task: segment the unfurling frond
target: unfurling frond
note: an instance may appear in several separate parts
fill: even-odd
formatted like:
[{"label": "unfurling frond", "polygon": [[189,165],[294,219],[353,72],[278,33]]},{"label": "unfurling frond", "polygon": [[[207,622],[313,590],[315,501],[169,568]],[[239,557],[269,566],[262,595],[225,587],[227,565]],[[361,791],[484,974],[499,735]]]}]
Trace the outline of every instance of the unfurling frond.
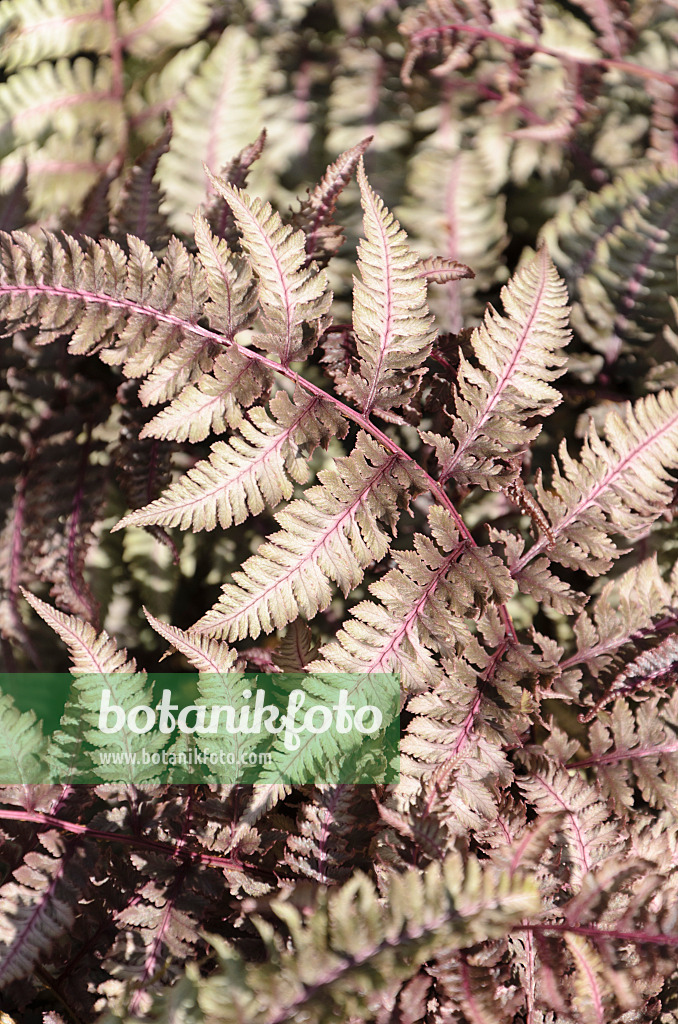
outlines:
[{"label": "unfurling frond", "polygon": [[506,314],[503,318],[491,306],[483,323],[473,334],[472,343],[478,366],[473,365],[461,355],[454,415],[451,419],[449,438],[430,432],[422,433],[423,440],[433,445],[440,463],[442,479],[452,478],[460,484],[477,485],[493,490],[506,485],[516,474],[515,468],[506,465],[507,457],[522,452],[540,431],[540,426],[525,425],[527,421],[548,415],[560,401],[560,394],[549,384],[563,373],[564,357],[561,350],[568,342],[566,291],[546,251],[542,250],[517,272],[501,293]]},{"label": "unfurling frond", "polygon": [[328,168],[322,179],[301,203],[299,210],[292,215],[291,222],[293,227],[304,232],[306,239],[307,265],[314,261],[321,267],[325,266],[331,257],[338,252],[344,240],[341,228],[333,223],[333,219],[337,200],[339,196],[348,183],[355,168],[371,141],[370,137],[339,156]]},{"label": "unfurling frond", "polygon": [[408,246],[406,233],[370,186],[361,160],[358,172],[364,215],[363,222],[365,237],[360,243],[358,266],[362,278],[355,280],[353,298],[353,323],[360,361],[358,372],[349,371],[342,390],[359,404],[366,415],[371,412],[384,413],[404,404],[419,387],[419,371],[429,353],[434,332],[426,301],[426,283],[417,273],[421,258]]},{"label": "unfurling frond", "polygon": [[332,405],[316,396],[304,394],[291,401],[285,392],[279,391],[271,402],[272,418],[261,406],[251,411],[251,420],[242,421],[239,436],[232,437],[228,443],[218,442],[213,446],[210,458],[199,463],[153,503],[128,515],[115,527],[155,525],[174,526],[195,531],[214,529],[217,523],[223,528],[243,522],[250,514],[259,514],[266,506],[275,507],[281,500],[291,498],[293,491],[292,479],[302,483],[307,481],[309,472],[306,460],[299,453],[306,445],[311,450],[320,443],[326,447],[331,437],[345,433],[347,424]]},{"label": "unfurling frond", "polygon": [[328,606],[332,598],[331,580],[346,594],[360,583],[365,568],[370,562],[383,558],[389,550],[389,542],[380,522],[395,526],[399,508],[412,490],[420,489],[417,467],[403,461],[398,455],[386,451],[362,433],[354,452],[319,474],[320,484],[306,490],[304,499],[296,500],[275,516],[282,529],[270,536],[233,576],[234,582],[225,584],[219,602],[193,627],[194,631],[233,640],[281,628],[301,614],[308,619]]},{"label": "unfurling frond", "polygon": [[320,326],[331,302],[327,274],[313,266],[307,267],[304,233],[283,224],[278,212],[273,210],[270,203],[251,198],[241,190],[210,175],[213,186],[229,204],[242,234],[243,246],[251,258],[259,279],[259,295],[261,330],[256,336],[256,343],[264,350],[278,355],[283,366],[309,353],[316,339],[311,332],[311,339],[304,337],[304,324]]}]

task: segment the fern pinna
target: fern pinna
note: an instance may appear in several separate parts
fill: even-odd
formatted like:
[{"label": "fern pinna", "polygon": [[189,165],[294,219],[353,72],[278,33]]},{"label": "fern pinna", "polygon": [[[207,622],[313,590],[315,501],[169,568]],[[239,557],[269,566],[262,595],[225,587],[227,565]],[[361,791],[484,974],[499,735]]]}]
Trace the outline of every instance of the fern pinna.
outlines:
[{"label": "fern pinna", "polygon": [[[0,893],[0,975],[11,1007],[26,1001],[25,978],[32,975],[51,1016],[215,1021],[636,1021],[675,989],[675,789],[677,774],[675,671],[676,571],[665,580],[653,555],[634,560],[627,542],[643,538],[672,504],[678,457],[678,392],[659,389],[589,425],[577,452],[566,440],[531,477],[530,456],[559,404],[569,335],[567,291],[545,245],[525,258],[474,332],[442,338],[427,304],[427,287],[436,281],[454,289],[473,272],[451,257],[421,257],[367,179],[363,143],[341,156],[291,219],[241,188],[244,170],[261,145],[212,181],[208,213],[196,212],[191,245],[171,236],[162,254],[137,235],[2,234],[0,312],[18,353],[28,345],[39,381],[42,353],[53,349],[81,375],[87,430],[63,423],[37,392],[8,426],[12,439],[34,446],[7,519],[8,557],[3,612],[8,653],[39,665],[48,644],[28,606],[55,631],[70,653],[75,681],[58,730],[47,740],[33,715],[0,698],[3,750],[22,782],[2,792],[6,874]],[[401,782],[393,786],[160,784],[152,768],[94,787],[41,784],[43,765],[64,766],[91,714],[90,674],[130,673],[117,699],[123,707],[147,700],[144,661],[168,645],[175,663],[217,675],[244,668],[354,674],[359,686],[377,672],[397,671],[402,688]],[[70,542],[56,569],[21,548],[30,482],[43,450],[42,429],[80,455],[81,488],[64,512]],[[115,545],[124,530],[133,575],[152,531],[158,593],[147,583],[146,627],[128,631],[138,651],[130,655],[98,624],[96,600],[115,624],[115,593],[84,589],[93,529]],[[363,214],[350,325],[331,327],[331,267],[343,239],[332,219],[337,198],[356,169]],[[258,515],[252,545],[205,608],[190,595],[188,562],[208,576],[203,535],[238,527]],[[491,526],[459,509],[474,487],[486,495]],[[132,507],[122,516],[113,468],[141,467],[124,494]],[[606,574],[621,555],[631,563],[591,596],[585,580]],[[179,623],[168,623],[162,601],[175,579]],[[443,382],[435,367],[452,347],[459,365]],[[341,618],[331,613],[338,593],[356,598]],[[545,612],[536,625],[524,619],[530,601]],[[516,505],[530,514],[530,528],[518,528]],[[117,434],[125,411],[125,452]],[[51,588],[50,602],[31,592]]]}]

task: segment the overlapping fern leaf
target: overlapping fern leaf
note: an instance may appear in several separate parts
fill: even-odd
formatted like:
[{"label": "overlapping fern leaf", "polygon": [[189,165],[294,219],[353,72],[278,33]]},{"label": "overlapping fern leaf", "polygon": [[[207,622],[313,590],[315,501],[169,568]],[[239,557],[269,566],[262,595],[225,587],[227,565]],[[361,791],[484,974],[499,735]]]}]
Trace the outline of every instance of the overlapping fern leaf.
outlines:
[{"label": "overlapping fern leaf", "polygon": [[305,484],[309,472],[304,450],[320,443],[327,445],[330,438],[346,431],[346,423],[330,404],[313,395],[299,396],[293,403],[284,391],[279,391],[272,400],[270,406],[273,417],[260,407],[254,409],[240,427],[242,437],[236,435],[228,442],[216,442],[209,459],[198,464],[154,502],[131,513],[117,524],[116,529],[129,525],[154,525],[178,526],[184,529],[213,529],[218,524],[223,528],[243,521],[250,514],[259,514],[266,506],[274,507],[282,500],[292,498],[294,480]]},{"label": "overlapping fern leaf", "polygon": [[361,582],[366,565],[387,555],[389,544],[384,526],[395,527],[399,511],[411,493],[422,489],[422,478],[418,467],[403,460],[398,454],[386,451],[364,434],[359,435],[354,452],[319,474],[320,484],[307,489],[303,499],[297,499],[275,516],[282,529],[270,537],[233,577],[234,583],[225,584],[219,602],[192,627],[197,631],[231,640],[283,627],[300,615],[309,618],[328,606],[332,598],[331,580],[346,594]]}]

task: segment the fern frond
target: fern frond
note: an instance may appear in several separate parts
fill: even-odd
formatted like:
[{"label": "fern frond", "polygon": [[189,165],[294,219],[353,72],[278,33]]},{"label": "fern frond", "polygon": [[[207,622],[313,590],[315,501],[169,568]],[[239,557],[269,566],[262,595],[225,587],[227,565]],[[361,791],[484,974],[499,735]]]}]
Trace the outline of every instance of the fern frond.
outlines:
[{"label": "fern frond", "polygon": [[325,270],[318,272],[314,266],[307,267],[304,234],[282,223],[279,213],[257,198],[251,199],[246,193],[210,175],[213,186],[229,204],[242,234],[242,244],[251,258],[259,280],[259,297],[261,329],[254,339],[258,346],[278,356],[282,365],[287,366],[291,360],[307,355],[313,346],[316,338],[304,338],[303,326],[315,322],[314,327],[320,330],[332,299]]},{"label": "fern frond", "polygon": [[209,293],[209,299],[204,310],[210,326],[230,340],[234,339],[236,333],[248,327],[254,318],[254,311],[257,299],[257,285],[249,265],[239,257],[232,254],[225,241],[212,234],[207,219],[198,211],[193,220],[196,245],[206,274]]},{"label": "fern frond", "polygon": [[[501,253],[506,239],[503,196],[495,194],[488,181],[488,164],[476,150],[456,150],[441,130],[423,141],[410,162],[408,177],[408,192],[412,195],[398,212],[413,242],[425,256],[435,261],[438,257],[472,267],[473,273],[458,276],[475,278],[430,294],[430,306],[442,328],[458,333],[469,321],[469,316],[480,317],[485,308],[475,294],[491,287],[502,267]],[[430,278],[432,285],[456,278]]]},{"label": "fern frond", "polygon": [[349,371],[343,388],[361,407],[365,416],[373,411],[386,412],[405,403],[418,388],[418,371],[429,354],[434,332],[426,301],[426,284],[416,273],[421,258],[407,246],[407,237],[397,221],[369,185],[361,158],[358,168],[358,177],[364,214],[363,224],[365,237],[360,243],[358,266],[362,280],[355,280],[353,296],[353,323],[360,360],[358,373]]},{"label": "fern frond", "polygon": [[199,672],[216,673],[224,673],[233,671],[237,655],[222,642],[203,636],[184,631],[176,627],[162,622],[152,615],[145,607],[144,614],[155,631],[185,656],[188,660]]},{"label": "fern frond", "polygon": [[581,761],[572,761],[568,768],[594,768],[596,785],[609,796],[619,814],[632,813],[634,805],[634,785],[641,791],[644,800],[649,806],[661,809],[666,808],[675,815],[678,806],[678,744],[675,731],[678,720],[678,698],[675,693],[668,701],[662,696],[655,696],[632,708],[626,700],[618,698],[610,712],[598,712],[596,720],[589,727],[590,756]]},{"label": "fern frond", "polygon": [[599,192],[588,195],[572,210],[567,211],[545,226],[543,231],[577,301],[573,310],[572,324],[590,344],[613,360],[618,355],[622,343],[643,343],[656,336],[663,325],[671,320],[670,298],[678,288],[676,268],[678,241],[671,227],[678,209],[678,170],[670,161],[660,165],[629,169]]},{"label": "fern frond", "polygon": [[106,17],[100,0],[7,0],[3,3],[0,24],[2,32],[2,46],[0,50],[0,63],[9,70],[35,64],[44,60],[52,60],[84,52],[109,53],[111,44],[111,26]]},{"label": "fern frond", "polygon": [[21,712],[17,709],[11,696],[0,692],[0,774],[3,784],[18,784],[25,785],[44,782],[44,774],[41,770],[45,744],[41,724],[37,721],[34,711]]},{"label": "fern frond", "polygon": [[[214,173],[236,155],[261,129],[261,106],[268,63],[244,28],[230,24],[223,32],[215,47],[200,64],[195,75],[185,84],[183,93],[172,109],[173,131],[169,152],[163,156],[158,169],[159,182],[166,196],[166,211],[173,230],[187,233],[194,211],[204,199],[205,178],[202,172],[203,163]],[[192,8],[193,4],[184,2],[182,6]]]},{"label": "fern frond", "polygon": [[285,861],[297,875],[310,878],[324,885],[345,881],[360,864],[356,865],[356,851],[366,849],[369,843],[368,835],[370,807],[359,787],[339,784],[334,786],[321,785],[314,788],[310,797],[304,801],[297,817],[298,834],[290,833],[286,840]]},{"label": "fern frond", "polygon": [[[235,252],[240,250],[240,239],[229,203],[216,191],[208,199],[204,206],[205,216],[216,238],[223,239]],[[219,179],[244,190],[248,177],[254,163],[260,158],[266,142],[267,132],[264,127],[255,141],[246,146],[218,172]]]},{"label": "fern frond", "polygon": [[434,506],[429,511],[429,521],[434,541],[418,533],[414,539],[414,550],[392,552],[397,566],[368,588],[380,603],[364,601],[356,606],[333,640],[320,651],[319,658],[309,666],[309,671],[363,672],[399,672],[403,688],[416,692],[438,681],[441,672],[431,655],[438,654],[449,659],[472,642],[467,620],[479,614],[479,606],[486,601],[506,602],[513,593],[513,585],[501,561],[487,550],[466,547],[448,511]]},{"label": "fern frond", "polygon": [[226,584],[217,605],[193,626],[194,631],[233,640],[281,628],[301,614],[308,619],[328,606],[332,598],[331,580],[346,594],[362,580],[364,569],[370,562],[384,558],[390,546],[379,521],[395,524],[398,505],[417,484],[416,468],[402,463],[397,455],[386,451],[361,432],[354,453],[318,474],[322,483],[306,490],[304,499],[294,501],[275,517],[282,528],[260,547],[233,576],[234,583]]},{"label": "fern frond", "polygon": [[581,568],[590,575],[600,575],[621,552],[611,539],[612,534],[619,533],[630,539],[638,538],[663,512],[673,496],[673,470],[678,467],[678,391],[664,391],[627,405],[623,416],[616,410],[610,411],[603,424],[604,440],[591,421],[579,460],[575,460],[568,454],[566,440],[562,441],[559,454],[563,470],[554,458],[551,485],[547,491],[539,474],[536,480],[537,496],[550,521],[555,544],[549,544],[547,538],[542,538],[510,569],[518,582],[523,567],[548,545],[550,558],[566,566]]},{"label": "fern frond", "polygon": [[118,29],[120,36],[120,42],[126,51],[136,57],[148,60],[154,58],[167,49],[187,47],[199,37],[210,21],[213,5],[212,0],[147,0],[138,0],[132,5],[124,1],[117,6]]},{"label": "fern frond", "polygon": [[527,800],[540,813],[564,813],[559,834],[562,847],[562,856],[566,858],[570,872],[571,885],[576,892],[585,875],[606,857],[621,850],[624,841],[616,822],[610,818],[610,806],[600,798],[595,789],[581,785],[581,780],[566,769],[540,754],[524,755],[520,752],[519,757],[527,769],[527,775],[517,777],[517,781]]},{"label": "fern frond", "polygon": [[55,609],[31,594],[24,592],[24,597],[41,618],[59,635],[69,649],[75,674],[95,673],[103,674],[116,673],[136,673],[136,664],[133,659],[128,659],[126,650],[119,650],[115,641],[104,631],[98,634],[91,625]]},{"label": "fern frond", "polygon": [[0,980],[4,986],[15,979],[21,979],[31,975],[36,964],[41,963],[57,942],[63,942],[75,918],[73,904],[69,897],[75,874],[73,861],[82,860],[73,849],[67,850],[62,838],[52,831],[40,837],[48,852],[32,851],[26,853],[23,864],[14,872],[14,877],[0,888]]},{"label": "fern frond", "polygon": [[562,667],[568,669],[579,664],[585,664],[590,675],[597,679],[602,671],[625,662],[622,652],[624,645],[652,630],[654,621],[664,613],[670,613],[672,602],[671,588],[662,578],[655,555],[632,567],[616,580],[606,583],[589,611],[582,612],[573,625],[577,646],[576,651],[564,661]]},{"label": "fern frond", "polygon": [[305,671],[307,666],[316,658],[318,651],[313,639],[312,631],[306,622],[299,618],[289,624],[273,656],[275,664],[282,672],[298,672]]},{"label": "fern frond", "polygon": [[[331,1019],[370,1018],[376,997],[393,984],[394,979],[405,980],[413,976],[434,951],[440,955],[504,933],[523,916],[537,912],[540,901],[532,884],[521,878],[509,878],[469,857],[462,868],[460,855],[450,855],[442,865],[432,865],[423,872],[413,869],[391,878],[384,901],[379,900],[371,882],[359,872],[340,888],[319,893],[310,924],[291,900],[277,899],[270,907],[291,936],[289,949],[277,942],[271,926],[262,921],[257,924],[268,951],[267,963],[247,964],[230,945],[213,938],[222,967],[201,984],[200,1007],[210,1017],[217,1012],[226,1023],[258,1020],[262,1024],[277,1024],[301,1015],[312,1024],[324,1024]],[[185,989],[186,1008],[196,999],[190,989]]]},{"label": "fern frond", "polygon": [[[133,854],[132,858],[149,879],[140,886],[132,901],[117,914],[115,920],[117,935],[103,964],[112,979],[127,983],[128,990],[120,1003],[132,1014],[144,1014],[151,1008],[154,992],[181,972],[184,963],[195,956],[200,937],[199,921],[209,907],[209,898],[206,892],[200,892],[201,882],[204,888],[212,888],[201,870],[168,864],[165,858],[147,854],[142,857]],[[106,981],[107,1007],[112,1010],[116,1006],[114,982]]]},{"label": "fern frond", "polygon": [[[128,728],[127,714],[138,705],[152,706],[153,702],[152,688],[144,672],[137,672],[135,660],[127,658],[127,651],[118,649],[114,640],[104,631],[98,634],[88,623],[54,609],[34,596],[24,592],[27,602],[63,640],[70,652],[74,678],[69,718],[64,733],[53,736],[53,746],[65,745],[70,748],[73,743],[73,713],[77,711],[77,731],[94,749],[79,756],[73,769],[78,773],[82,768],[91,782],[92,773],[98,778],[135,783],[147,783],[155,778],[157,771],[151,764],[143,766],[141,750],[157,751],[164,745],[164,738],[159,734],[151,735],[141,734]],[[107,735],[99,730],[99,721],[103,681],[110,692],[110,703],[125,710],[125,720],[119,732]],[[121,765],[101,764],[96,750],[103,747],[108,751],[119,751],[125,759]],[[52,762],[58,761],[58,751],[53,749],[47,753]],[[89,728],[83,731],[83,721]]]},{"label": "fern frond", "polygon": [[311,452],[319,443],[326,447],[331,437],[345,433],[348,425],[329,402],[324,402],[317,396],[304,394],[291,401],[285,392],[279,390],[270,403],[272,417],[261,407],[251,410],[250,421],[242,421],[240,435],[214,445],[209,459],[198,463],[154,502],[129,514],[114,527],[155,525],[176,526],[194,531],[214,529],[217,523],[224,529],[262,511],[292,497],[293,489],[292,479],[305,484],[309,472],[307,463],[298,457],[300,448],[307,445]]},{"label": "fern frond", "polygon": [[499,733],[504,713],[488,693],[484,693],[481,714],[478,697],[479,675],[468,662],[457,657],[448,673],[432,692],[415,694],[408,703],[408,711],[414,715],[401,746],[404,757],[401,767],[403,774],[426,785],[432,794],[429,805],[435,795],[445,809],[445,829],[453,835],[485,827],[497,815],[497,791],[510,785],[513,779],[513,769],[501,746]]},{"label": "fern frond", "polygon": [[171,134],[170,126],[168,124],[161,135],[150,144],[124,176],[118,197],[110,215],[110,223],[112,232],[119,240],[130,234],[143,241],[156,252],[164,248],[169,238],[169,230],[166,219],[159,210],[162,194],[155,179],[159,158],[168,150]]},{"label": "fern frond", "polygon": [[306,240],[306,267],[314,260],[319,267],[325,267],[332,256],[338,252],[344,240],[341,228],[333,223],[337,199],[350,180],[359,160],[366,150],[373,138],[369,137],[340,155],[327,169],[322,179],[301,203],[300,208],[291,218],[291,224],[295,230],[303,230]]},{"label": "fern frond", "polygon": [[456,412],[450,425],[450,437],[422,431],[422,439],[434,447],[441,469],[441,479],[453,478],[459,484],[480,485],[492,491],[505,486],[517,471],[503,462],[507,456],[522,452],[541,430],[540,426],[527,426],[525,421],[548,415],[562,399],[550,383],[563,373],[564,356],[560,350],[568,343],[566,291],[546,251],[542,250],[517,272],[501,293],[507,316],[501,317],[491,306],[483,323],[473,334],[472,343],[478,366],[474,366],[461,355],[455,403]]},{"label": "fern frond", "polygon": [[112,66],[110,60],[102,58],[96,64],[84,57],[79,57],[72,62],[64,58],[54,63],[43,62],[35,67],[25,68],[11,76],[0,87],[0,133],[11,133],[13,157],[18,146],[56,130],[66,141],[81,127],[93,133],[105,125],[112,130],[121,117],[120,100],[115,97],[112,84]]}]

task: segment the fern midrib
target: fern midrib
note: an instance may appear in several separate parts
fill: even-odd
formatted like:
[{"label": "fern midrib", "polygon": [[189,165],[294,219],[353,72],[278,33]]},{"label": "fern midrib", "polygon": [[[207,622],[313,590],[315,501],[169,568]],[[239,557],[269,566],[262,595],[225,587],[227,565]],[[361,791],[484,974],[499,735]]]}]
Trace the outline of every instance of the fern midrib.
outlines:
[{"label": "fern midrib", "polygon": [[[9,285],[3,282],[0,286],[0,294],[13,294],[62,295],[75,301],[112,306],[119,309],[128,310],[159,322],[171,323],[190,333],[211,340],[227,349],[233,347],[243,358],[253,360],[286,377],[302,388],[326,401],[331,402],[343,416],[361,427],[389,451],[395,454],[407,464],[415,466],[427,485],[429,492],[451,515],[459,532],[471,546],[477,547],[477,543],[443,487],[406,452],[374,424],[369,417],[347,405],[335,396],[307,380],[299,374],[264,354],[224,339],[222,335],[164,311],[160,311],[129,299],[121,299],[77,289],[51,285]],[[516,640],[516,633],[505,605],[500,605],[499,609],[507,634]]]},{"label": "fern midrib", "polygon": [[[465,896],[463,892],[455,895],[454,902],[450,908],[425,922],[416,924],[405,920],[401,931],[392,937],[386,935],[375,945],[357,954],[351,955],[329,949],[335,955],[343,955],[343,961],[330,968],[322,979],[310,985],[304,985],[303,991],[274,1016],[267,1019],[265,1024],[284,1024],[289,1021],[296,1010],[354,969],[377,957],[382,953],[403,947],[402,959],[409,964],[419,964],[416,947],[419,942],[423,944],[450,923],[454,922],[460,925],[461,935],[455,936],[445,944],[447,948],[458,949],[469,938],[465,933],[468,925],[485,911],[499,909],[510,905],[515,895],[507,894],[484,900],[480,898],[468,904],[464,904],[462,913],[457,907],[457,896]],[[407,946],[414,947],[411,953],[407,952]],[[518,900],[526,894],[518,893]],[[416,973],[413,967],[411,974]]]},{"label": "fern midrib", "polygon": [[[239,193],[229,187],[229,194],[226,200],[230,204],[236,202],[241,218],[247,218],[251,231],[255,232],[259,240],[269,252],[271,264],[277,279],[283,301],[286,321],[286,336],[284,348],[281,357],[281,365],[287,369],[291,355],[293,320],[292,310],[293,306],[286,275],[273,245],[268,234],[258,222],[254,213],[241,199]],[[266,285],[266,279],[257,273],[260,283]],[[267,225],[274,218],[271,212],[267,219]],[[290,228],[285,241],[294,235]]]},{"label": "fern midrib", "polygon": [[156,618],[144,606],[143,611],[151,625],[167,642],[173,645],[179,644],[183,647],[191,650],[196,661],[201,660],[210,667],[208,671],[220,674],[231,671],[230,667],[226,668],[213,659],[209,652],[209,647],[204,649],[192,641],[189,634],[182,632],[180,639],[175,635],[172,628]]},{"label": "fern midrib", "polygon": [[[582,871],[582,875],[591,870],[591,864],[586,843],[575,812],[556,789],[549,783],[545,776],[532,770],[530,774],[532,779],[540,784],[543,788],[567,815],[570,820],[573,833],[580,851]],[[581,810],[588,809],[589,805]]]},{"label": "fern midrib", "polygon": [[378,671],[383,665],[386,658],[391,654],[396,654],[405,637],[408,633],[412,623],[420,617],[422,609],[429,601],[446,575],[451,565],[457,561],[464,549],[465,544],[459,544],[451,553],[446,556],[443,563],[434,573],[433,577],[425,587],[422,594],[406,617],[398,625],[396,632],[390,635],[378,655],[363,672],[369,673]]},{"label": "fern midrib", "polygon": [[367,193],[371,208],[371,214],[378,227],[380,244],[382,249],[382,265],[385,279],[384,286],[385,308],[383,312],[383,323],[379,343],[379,353],[373,373],[371,386],[363,407],[363,414],[368,416],[373,406],[380,383],[382,367],[392,340],[393,330],[393,270],[386,230],[376,205],[373,194],[370,189]]}]

